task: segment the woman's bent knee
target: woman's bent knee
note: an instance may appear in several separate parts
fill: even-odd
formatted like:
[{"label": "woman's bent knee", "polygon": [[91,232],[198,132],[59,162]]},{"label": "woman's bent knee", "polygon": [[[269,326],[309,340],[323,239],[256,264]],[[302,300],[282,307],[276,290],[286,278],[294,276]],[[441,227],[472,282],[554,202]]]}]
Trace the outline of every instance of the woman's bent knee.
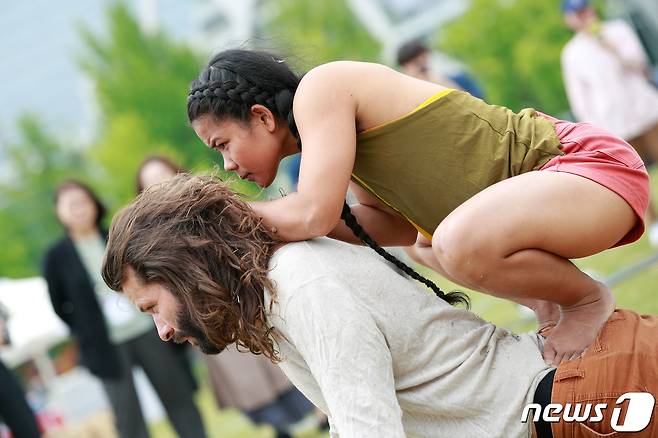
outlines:
[{"label": "woman's bent knee", "polygon": [[477,232],[460,225],[454,225],[448,222],[439,226],[432,237],[432,248],[435,256],[446,273],[465,285],[472,287],[480,286],[487,278],[498,256],[495,251],[487,250],[486,238],[478,240]]}]

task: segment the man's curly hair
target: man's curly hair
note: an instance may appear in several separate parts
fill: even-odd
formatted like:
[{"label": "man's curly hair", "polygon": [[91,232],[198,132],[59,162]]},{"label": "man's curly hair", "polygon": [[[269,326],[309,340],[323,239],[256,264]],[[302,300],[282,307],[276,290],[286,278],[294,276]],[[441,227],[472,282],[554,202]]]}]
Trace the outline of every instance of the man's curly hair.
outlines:
[{"label": "man's curly hair", "polygon": [[279,360],[273,339],[272,328],[267,325],[263,291],[268,291],[274,303],[276,293],[273,282],[268,278],[268,264],[275,246],[280,242],[261,225],[261,221],[244,202],[216,177],[181,174],[171,180],[148,188],[113,218],[102,272],[103,278],[110,288],[119,292],[126,279],[126,270],[130,266],[141,283],[163,285],[176,297],[194,324],[201,329],[209,341],[220,350],[233,343],[256,354],[263,354],[274,362]]}]

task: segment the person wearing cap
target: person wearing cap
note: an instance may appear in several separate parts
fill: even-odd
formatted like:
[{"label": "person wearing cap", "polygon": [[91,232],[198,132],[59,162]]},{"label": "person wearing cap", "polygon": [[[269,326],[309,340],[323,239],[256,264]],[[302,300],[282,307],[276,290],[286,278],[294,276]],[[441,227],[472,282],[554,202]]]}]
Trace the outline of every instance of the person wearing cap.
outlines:
[{"label": "person wearing cap", "polygon": [[[647,57],[638,38],[630,26],[622,20],[602,21],[589,0],[562,0],[561,9],[566,25],[576,33],[562,50],[561,59],[563,77],[572,112],[578,121],[587,122],[603,128],[624,139],[634,147],[646,163],[650,164],[658,160],[658,90],[650,83]],[[652,246],[658,247],[658,211],[652,203],[648,210],[648,219],[651,224],[648,228],[648,236]]]}]

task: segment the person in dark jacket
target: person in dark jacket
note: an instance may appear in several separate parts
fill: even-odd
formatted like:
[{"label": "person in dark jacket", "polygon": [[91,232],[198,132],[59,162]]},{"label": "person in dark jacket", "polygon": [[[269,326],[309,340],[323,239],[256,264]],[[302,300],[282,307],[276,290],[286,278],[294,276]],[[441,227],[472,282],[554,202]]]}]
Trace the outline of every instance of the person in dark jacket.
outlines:
[{"label": "person in dark jacket", "polygon": [[48,250],[43,263],[43,272],[55,312],[68,326],[79,344],[82,364],[101,380],[114,411],[117,428],[121,438],[147,438],[149,434],[139,403],[131,370],[136,365],[142,368],[154,387],[176,431],[183,438],[202,438],[206,436],[200,414],[193,400],[193,391],[184,371],[169,349],[160,342],[152,321],[135,311],[129,302],[118,298],[104,284],[99,274],[108,234],[99,227],[106,209],[88,186],[76,180],[68,180],[57,188],[55,196],[56,214],[65,230],[65,235]]},{"label": "person in dark jacket", "polygon": [[[15,438],[39,438],[41,434],[33,413],[24,396],[23,391],[19,383],[8,368],[0,360],[0,423],[4,421]],[[0,346],[11,344],[7,328],[8,313],[0,302]]]}]

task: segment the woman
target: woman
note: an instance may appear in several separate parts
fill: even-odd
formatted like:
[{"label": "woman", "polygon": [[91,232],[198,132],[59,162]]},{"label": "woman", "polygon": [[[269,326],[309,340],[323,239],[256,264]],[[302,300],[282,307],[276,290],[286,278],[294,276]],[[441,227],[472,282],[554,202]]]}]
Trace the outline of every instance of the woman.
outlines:
[{"label": "woman", "polygon": [[[457,283],[527,305],[535,310],[541,327],[556,325],[547,341],[544,358],[553,364],[578,356],[591,343],[615,306],[609,288],[580,271],[569,259],[587,256],[639,239],[644,229],[643,216],[648,204],[648,176],[639,156],[628,144],[591,125],[563,122],[529,109],[516,113],[502,107],[489,105],[469,94],[406,76],[380,65],[356,62],[334,62],[314,68],[300,80],[283,61],[267,53],[244,50],[228,50],[215,56],[192,84],[187,102],[188,118],[200,139],[223,156],[225,168],[264,187],[272,183],[281,159],[303,150],[298,190],[285,198],[250,204],[273,233],[286,242],[326,235],[357,244],[362,240],[383,253],[379,245],[414,245],[415,258]],[[431,286],[438,295],[453,302],[459,298],[445,293],[407,267],[407,273]],[[343,202],[350,181],[360,203],[350,209]]]},{"label": "woman", "polygon": [[169,348],[160,342],[152,321],[135,311],[130,303],[110,291],[104,284],[100,276],[100,270],[105,249],[107,234],[100,226],[106,209],[88,186],[76,180],[68,180],[57,188],[55,196],[56,215],[65,229],[65,236],[53,245],[45,256],[43,272],[55,312],[68,326],[79,344],[83,364],[95,375],[100,378],[114,412],[116,425],[121,438],[149,437],[149,433],[139,403],[132,374],[132,367],[141,366],[157,393],[177,433],[182,437],[206,437],[199,411],[194,403],[192,390],[182,368]]}]

